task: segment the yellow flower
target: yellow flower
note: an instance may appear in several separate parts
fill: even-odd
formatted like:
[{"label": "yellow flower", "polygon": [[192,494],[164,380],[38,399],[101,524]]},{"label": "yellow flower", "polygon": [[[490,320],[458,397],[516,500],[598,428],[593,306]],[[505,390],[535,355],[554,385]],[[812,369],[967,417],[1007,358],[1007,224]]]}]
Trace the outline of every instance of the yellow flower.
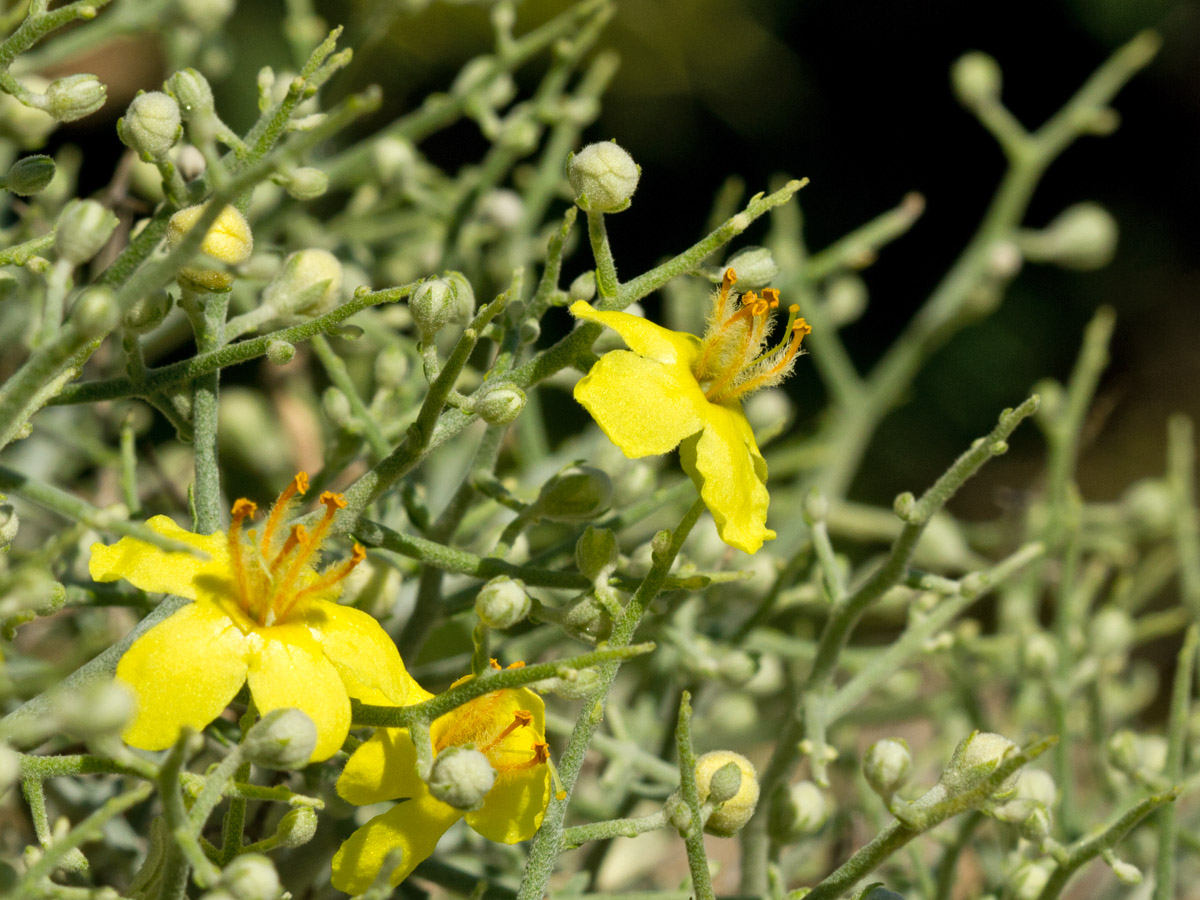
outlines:
[{"label": "yellow flower", "polygon": [[483,753],[497,774],[479,809],[465,812],[435,798],[417,773],[416,752],[407,729],[380,729],[351,756],[336,786],[340,796],[353,804],[364,805],[399,799],[405,800],[355,831],[333,858],[333,886],[352,895],[363,892],[372,882],[392,849],[403,848],[400,865],[390,873],[390,883],[396,887],[423,860],[431,855],[443,833],[462,816],[475,831],[492,841],[512,844],[532,837],[540,825],[549,799],[551,782],[544,728],[544,705],[540,697],[526,688],[498,690],[469,702],[432,722],[430,731],[435,755],[451,747],[472,746]]},{"label": "yellow flower", "polygon": [[119,661],[115,676],[134,691],[138,711],[122,737],[134,747],[155,751],[172,745],[184,726],[202,729],[222,712],[246,682],[260,714],[284,707],[298,708],[315,721],[318,738],[311,760],[325,760],[342,747],[350,726],[350,697],[372,704],[407,705],[428,696],[408,674],[392,640],[371,615],[333,602],[341,590],[341,582],[366,554],[357,544],[351,558],[317,573],[314,562],[336,512],[346,501],[339,495],[326,492],[320,498],[326,513],[310,532],[303,525],[281,528],[293,500],[307,490],[307,476],[300,472],[273,506],[260,538],[254,529],[243,533],[241,524],[256,513],[256,506],[245,498],[235,502],[229,531],[205,535],[188,532],[163,515],[150,519],[147,526],[165,537],[187,543],[207,554],[207,559],[183,552],[169,552],[128,536],[113,545],[93,544],[89,572],[97,582],[125,579],[145,591],[176,594],[194,600],[138,638]]},{"label": "yellow flower", "polygon": [[758,294],[730,295],[737,276],[728,268],[713,305],[704,339],[670,330],[628,313],[598,311],[582,300],[569,307],[574,316],[604,325],[616,331],[631,349],[607,352],[577,384],[573,394],[617,446],[630,458],[667,453],[679,445],[682,465],[697,486],[725,542],[750,554],[755,552],[776,534],[765,526],[769,498],[765,485],[767,470],[738,398],[752,391],[779,383],[789,374],[809,326],[792,305],[783,340],[770,348],[771,311],[778,306],[778,292],[769,288]]}]

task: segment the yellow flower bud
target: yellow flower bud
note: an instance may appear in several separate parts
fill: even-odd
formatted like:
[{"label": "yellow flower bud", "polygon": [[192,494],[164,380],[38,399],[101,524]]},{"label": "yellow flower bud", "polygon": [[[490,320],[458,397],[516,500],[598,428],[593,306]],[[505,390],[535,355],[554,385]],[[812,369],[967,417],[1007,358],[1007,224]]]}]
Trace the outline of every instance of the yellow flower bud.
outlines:
[{"label": "yellow flower bud", "polygon": [[[226,206],[208,230],[201,244],[201,252],[211,260],[229,265],[236,265],[248,260],[253,248],[253,238],[249,224],[239,211],[231,206]],[[204,213],[205,205],[197,205],[177,211],[169,220],[166,239],[169,246],[173,248],[181,243]],[[232,283],[232,276],[225,272],[198,266],[188,266],[180,272],[182,278],[205,290],[214,291],[228,290]]]},{"label": "yellow flower bud", "polygon": [[697,788],[701,802],[707,801],[718,785],[717,773],[731,762],[736,766],[741,776],[737,791],[716,808],[705,825],[705,831],[716,836],[730,837],[739,831],[749,820],[753,814],[759,798],[759,785],[753,764],[743,756],[731,751],[714,751],[705,754],[697,760],[696,769]]}]

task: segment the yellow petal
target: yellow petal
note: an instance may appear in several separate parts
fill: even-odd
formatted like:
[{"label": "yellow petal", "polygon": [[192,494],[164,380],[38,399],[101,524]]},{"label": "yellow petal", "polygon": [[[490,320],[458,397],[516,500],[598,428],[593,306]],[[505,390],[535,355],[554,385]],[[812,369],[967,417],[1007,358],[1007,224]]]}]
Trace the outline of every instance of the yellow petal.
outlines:
[{"label": "yellow petal", "polygon": [[541,824],[550,796],[551,782],[549,769],[545,762],[522,769],[516,769],[499,773],[481,808],[466,815],[467,822],[476,831],[489,840],[509,844],[528,839],[534,835]]},{"label": "yellow petal", "polygon": [[756,552],[765,540],[775,539],[775,532],[765,527],[769,498],[765,485],[766,467],[755,442],[749,425],[738,405],[708,404],[704,429],[698,437],[683,444],[680,451],[682,465],[697,486],[706,505],[714,517],[720,537],[728,544],[751,554]]},{"label": "yellow petal", "polygon": [[303,613],[303,620],[320,644],[325,656],[337,670],[349,696],[369,704],[410,706],[434,696],[422,688],[408,673],[393,641],[374,618],[361,610],[318,599],[307,606]]},{"label": "yellow petal", "polygon": [[209,555],[209,560],[181,551],[166,551],[136,538],[124,537],[112,545],[92,544],[89,570],[92,578],[100,583],[124,579],[144,591],[167,593],[193,599],[226,595],[232,592],[227,538],[225,534],[200,535],[184,530],[168,517],[159,515],[149,519],[147,526],[162,536],[189,544]]},{"label": "yellow petal", "polygon": [[[435,720],[431,725],[430,732],[434,746],[440,748],[473,744],[482,750],[485,746],[493,748],[484,751],[497,769],[502,771],[508,762],[515,765],[532,758],[534,743],[544,741],[544,703],[539,695],[526,688],[497,690],[474,699]],[[514,721],[519,710],[529,712],[532,717],[531,724],[514,729],[500,741],[495,738],[507,729]],[[456,684],[469,680],[469,676],[459,680]]]},{"label": "yellow petal", "polygon": [[395,848],[403,849],[402,862],[390,875],[390,883],[394,888],[410,874],[417,864],[431,855],[444,832],[461,817],[462,813],[426,793],[421,797],[403,802],[387,812],[375,817],[354,832],[335,854],[332,864],[334,887],[349,894],[360,894],[368,888],[382,867],[387,854]]},{"label": "yellow petal", "polygon": [[578,318],[599,323],[612,329],[622,338],[632,351],[640,355],[667,364],[677,364],[686,369],[690,368],[699,351],[700,340],[691,334],[672,331],[640,317],[622,312],[600,312],[584,301],[577,301],[570,306],[570,312]]},{"label": "yellow petal", "polygon": [[631,458],[663,454],[673,449],[685,438],[700,430],[705,424],[700,411],[708,404],[690,371],[642,357],[630,351],[614,351],[604,355],[574,387],[574,397],[589,412],[612,442]]},{"label": "yellow petal", "polygon": [[248,646],[246,637],[218,607],[204,600],[186,605],[138,638],[120,659],[115,676],[133,689],[137,703],[136,715],[122,736],[130,745],[147,750],[159,750],[173,745],[184,725],[201,730],[222,712],[246,680]]},{"label": "yellow petal", "polygon": [[336,786],[338,795],[352,804],[365,805],[396,799],[416,796],[427,789],[416,772],[416,753],[408,729],[389,729],[381,728],[376,730],[373,736],[357,748],[348,760]]},{"label": "yellow petal", "polygon": [[274,709],[293,707],[305,712],[315,722],[318,738],[310,761],[325,760],[342,748],[351,722],[349,697],[337,671],[322,653],[320,647],[302,624],[284,624],[255,630],[250,638],[254,646],[249,659],[248,683],[255,703],[262,714]]}]

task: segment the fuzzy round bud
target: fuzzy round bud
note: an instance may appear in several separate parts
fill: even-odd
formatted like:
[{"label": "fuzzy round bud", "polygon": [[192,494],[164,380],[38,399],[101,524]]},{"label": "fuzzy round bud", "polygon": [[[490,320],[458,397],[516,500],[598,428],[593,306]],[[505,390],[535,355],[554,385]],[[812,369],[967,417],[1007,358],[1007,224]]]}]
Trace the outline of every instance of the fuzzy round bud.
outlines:
[{"label": "fuzzy round bud", "polygon": [[580,300],[590,302],[595,296],[597,289],[594,270],[588,270],[575,278],[571,283],[568,289],[568,302],[573,302]]},{"label": "fuzzy round bud", "polygon": [[143,334],[157,327],[163,320],[171,308],[172,302],[170,297],[165,291],[159,290],[144,294],[140,297],[127,309],[123,324],[127,329],[136,334]]},{"label": "fuzzy round bud", "polygon": [[551,478],[543,487],[534,503],[535,511],[540,517],[557,521],[585,521],[593,518],[609,508],[612,500],[613,486],[607,474],[591,466],[570,466]]},{"label": "fuzzy round bud", "polygon": [[119,734],[133,717],[135,709],[135,701],[132,691],[124,684],[114,681],[95,683],[77,692],[64,693],[56,703],[56,711],[65,731],[73,735],[84,738]]},{"label": "fuzzy round bud", "polygon": [[740,250],[727,260],[726,267],[733,268],[736,273],[739,290],[757,289],[769,285],[779,273],[779,268],[770,250],[764,247],[750,246]]},{"label": "fuzzy round bud", "polygon": [[400,346],[394,344],[386,347],[376,356],[374,368],[376,381],[382,386],[394,388],[404,384],[410,370],[410,363],[408,357]]},{"label": "fuzzy round bud", "polygon": [[1039,236],[1036,246],[1039,258],[1073,270],[1091,270],[1103,267],[1111,261],[1115,252],[1118,238],[1118,227],[1116,221],[1108,211],[1097,203],[1079,203],[1069,207],[1053,220]]},{"label": "fuzzy round bud", "polygon": [[45,189],[53,179],[56,169],[54,161],[51,157],[39,154],[25,157],[14,163],[2,180],[5,189],[19,196],[30,196],[38,193]]},{"label": "fuzzy round bud", "polygon": [[428,785],[430,791],[435,798],[459,810],[472,811],[480,808],[493,785],[496,774],[486,756],[474,748],[452,746],[440,752],[434,762]]},{"label": "fuzzy round bud", "polygon": [[131,103],[125,115],[118,122],[118,133],[122,142],[144,157],[161,160],[175,144],[181,133],[181,114],[179,106],[175,99],[163,92],[156,91],[139,94]]},{"label": "fuzzy round bud", "polygon": [[1027,671],[1035,675],[1044,676],[1056,671],[1058,662],[1058,651],[1056,642],[1051,636],[1041,631],[1037,631],[1027,637],[1021,644],[1020,651],[1022,664]]},{"label": "fuzzy round bud", "polygon": [[512,385],[498,385],[486,392],[476,401],[475,408],[480,417],[490,425],[506,425],[512,423],[520,413],[526,402],[526,394],[519,388]]},{"label": "fuzzy round bud", "polygon": [[177,101],[182,118],[190,122],[196,116],[214,113],[214,99],[211,87],[203,74],[193,68],[186,68],[174,73],[166,83],[167,92]]},{"label": "fuzzy round bud", "polygon": [[618,556],[618,548],[615,534],[609,529],[593,527],[589,525],[579,539],[575,548],[575,562],[581,573],[592,582],[602,577],[606,577],[615,567]]},{"label": "fuzzy round bud", "polygon": [[953,64],[951,71],[951,82],[954,92],[960,103],[969,108],[976,108],[998,101],[1002,85],[1002,75],[999,65],[992,56],[975,50],[962,56]]},{"label": "fuzzy round bud", "polygon": [[287,173],[280,182],[286,191],[293,199],[304,201],[315,199],[325,194],[328,189],[329,179],[326,173],[319,168],[311,167],[298,167]]},{"label": "fuzzy round bud", "polygon": [[615,213],[628,208],[640,178],[640,168],[628,152],[614,142],[592,143],[567,159],[567,176],[578,206],[587,211],[603,213]]},{"label": "fuzzy round bud", "polygon": [[776,793],[772,804],[769,826],[773,835],[782,842],[790,842],[817,832],[823,827],[831,812],[826,796],[814,782],[805,780],[794,783]]},{"label": "fuzzy round bud", "polygon": [[338,305],[343,279],[343,266],[335,255],[324,249],[310,248],[294,252],[286,258],[280,271],[263,291],[262,303],[270,306],[277,315],[318,315],[330,311]]},{"label": "fuzzy round bud", "polygon": [[1119,770],[1131,776],[1143,773],[1159,775],[1165,768],[1167,752],[1167,741],[1159,735],[1139,735],[1129,730],[1123,729],[1115,733],[1109,738],[1106,747],[1110,763]]},{"label": "fuzzy round bud", "polygon": [[862,761],[863,772],[869,785],[877,794],[886,799],[890,797],[907,782],[912,770],[912,756],[907,744],[903,739],[889,738],[877,741],[868,747]]},{"label": "fuzzy round bud", "polygon": [[113,293],[108,287],[96,286],[83,293],[75,303],[70,315],[70,322],[83,336],[94,339],[104,336],[114,329],[118,323],[120,312]]},{"label": "fuzzy round bud", "polygon": [[531,609],[531,600],[525,589],[523,582],[504,576],[498,576],[485,584],[476,597],[475,610],[481,622],[490,629],[507,629],[525,619]]},{"label": "fuzzy round bud", "polygon": [[371,150],[374,171],[382,184],[389,184],[410,171],[418,159],[413,144],[400,138],[385,137],[375,142]]},{"label": "fuzzy round bud", "polygon": [[295,345],[287,341],[277,339],[269,341],[266,351],[266,355],[269,361],[274,365],[285,365],[294,358],[296,351]]},{"label": "fuzzy round bud", "polygon": [[4,744],[0,744],[0,797],[4,794],[8,787],[15,783],[20,773],[20,761],[17,753]]},{"label": "fuzzy round bud", "polygon": [[668,821],[683,837],[690,832],[692,824],[692,817],[691,810],[686,802],[679,793],[675,792],[667,800],[664,805],[664,811]]},{"label": "fuzzy round bud", "polygon": [[[971,789],[989,776],[1018,748],[1015,743],[1001,735],[995,733],[975,731],[957,745],[950,761],[938,781],[952,794],[960,793]],[[1017,773],[1013,771],[992,793],[993,797],[1004,798],[1013,794],[1017,780]]]},{"label": "fuzzy round bud", "polygon": [[278,875],[270,859],[260,854],[248,853],[237,857],[222,871],[221,880],[224,885],[237,900],[276,900],[280,892],[280,884]]},{"label": "fuzzy round bud", "polygon": [[93,200],[73,199],[66,204],[59,217],[55,237],[55,247],[59,256],[77,265],[88,261],[102,249],[118,224],[117,216],[101,204]]},{"label": "fuzzy round bud", "polygon": [[466,322],[475,308],[475,297],[470,284],[462,274],[457,272],[448,272],[441,277],[424,281],[409,299],[409,307],[423,341],[427,341],[448,324]]},{"label": "fuzzy round bud", "polygon": [[44,109],[61,122],[74,121],[94,113],[104,105],[106,98],[106,87],[92,74],[75,74],[54,80],[46,89]]},{"label": "fuzzy round bud", "polygon": [[697,761],[695,771],[699,798],[702,803],[711,800],[718,805],[708,819],[704,829],[707,833],[728,838],[737,833],[749,820],[753,814],[759,798],[759,786],[754,766],[743,756],[731,751],[714,751],[703,755]]},{"label": "fuzzy round bud", "polygon": [[301,846],[309,842],[315,835],[318,823],[318,818],[315,810],[306,806],[293,809],[283,816],[276,829],[275,837],[278,842],[277,846],[284,848],[293,848]]},{"label": "fuzzy round bud", "polygon": [[249,730],[241,746],[248,761],[265,768],[280,770],[290,770],[302,768],[308,764],[317,741],[317,731],[313,720],[302,711],[292,708],[282,708],[270,711]]},{"label": "fuzzy round bud", "polygon": [[1124,860],[1113,858],[1110,862],[1110,866],[1115,876],[1123,885],[1130,886],[1136,886],[1142,883],[1143,879],[1143,875],[1140,869],[1136,866]]},{"label": "fuzzy round bud", "polygon": [[1014,900],[1035,900],[1041,893],[1049,879],[1050,871],[1046,864],[1035,862],[1027,862],[1022,865],[1014,872],[1009,880],[1009,889]]},{"label": "fuzzy round bud", "polygon": [[1124,657],[1128,652],[1136,637],[1134,624],[1128,613],[1118,607],[1110,605],[1102,608],[1092,618],[1088,626],[1090,652],[1097,657]]},{"label": "fuzzy round bud", "polygon": [[1129,516],[1145,530],[1153,534],[1165,534],[1173,529],[1175,522],[1175,505],[1171,489],[1164,480],[1156,478],[1139,479],[1126,490],[1121,499],[1122,506]]},{"label": "fuzzy round bud", "polygon": [[[233,206],[225,206],[203,237],[200,248],[204,258],[229,265],[236,265],[246,261],[253,251],[253,237],[249,224],[241,213]],[[204,290],[213,291],[227,291],[232,285],[232,276],[226,272],[196,265],[184,268],[180,273],[181,279]],[[206,205],[197,205],[177,211],[169,220],[166,236],[167,245],[173,248],[179,245],[204,214]]]},{"label": "fuzzy round bud", "polygon": [[868,306],[868,289],[862,278],[851,272],[834,277],[829,282],[825,292],[825,302],[826,314],[834,325],[840,327],[851,323],[859,319]]}]

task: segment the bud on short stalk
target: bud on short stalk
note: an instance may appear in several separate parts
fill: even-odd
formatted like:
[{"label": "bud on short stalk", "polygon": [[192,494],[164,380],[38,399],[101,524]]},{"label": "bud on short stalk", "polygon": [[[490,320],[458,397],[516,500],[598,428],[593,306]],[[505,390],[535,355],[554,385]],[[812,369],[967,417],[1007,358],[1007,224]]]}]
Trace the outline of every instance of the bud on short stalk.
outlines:
[{"label": "bud on short stalk", "polygon": [[164,290],[157,290],[144,295],[137,300],[127,309],[123,323],[126,329],[135,334],[144,334],[154,329],[160,324],[170,310],[172,305],[171,297]]},{"label": "bud on short stalk", "polygon": [[588,525],[575,546],[575,560],[580,572],[593,583],[602,578],[606,578],[615,568],[618,556],[618,548],[615,535],[610,529],[598,528]]},{"label": "bud on short stalk", "polygon": [[569,157],[567,163],[567,175],[577,205],[586,211],[602,213],[616,213],[628,208],[640,177],[640,169],[629,153],[614,142],[597,142],[589,145]]},{"label": "bud on short stalk", "polygon": [[906,742],[902,739],[888,738],[873,743],[864,754],[862,765],[864,774],[868,783],[875,792],[885,799],[889,799],[907,782],[912,770],[912,756]]},{"label": "bud on short stalk", "polygon": [[779,273],[779,268],[770,250],[764,247],[752,246],[740,250],[727,260],[726,268],[733,268],[737,276],[738,290],[758,289],[769,285]]},{"label": "bud on short stalk", "polygon": [[276,829],[275,838],[278,847],[285,848],[293,848],[301,846],[309,842],[315,835],[318,823],[317,813],[309,806],[294,808],[282,817]]},{"label": "bud on short stalk", "polygon": [[430,791],[435,798],[459,810],[472,811],[481,808],[486,796],[493,786],[496,774],[486,756],[474,748],[452,746],[440,752],[435,760],[428,784]]},{"label": "bud on short stalk", "polygon": [[590,302],[595,296],[597,289],[594,270],[589,270],[576,277],[569,286],[567,294],[568,303],[581,300]]},{"label": "bud on short stalk", "polygon": [[73,199],[63,209],[59,216],[55,238],[55,245],[58,255],[76,265],[86,262],[96,255],[105,245],[118,224],[117,216],[97,201]]},{"label": "bud on short stalk", "polygon": [[211,115],[215,113],[214,100],[212,90],[206,78],[194,68],[187,68],[176,72],[169,78],[166,84],[167,91],[177,101],[182,118],[186,121],[190,121],[199,116]]},{"label": "bud on short stalk", "polygon": [[[999,734],[976,731],[960,742],[953,753],[952,758],[938,781],[951,795],[968,791],[992,774],[998,767],[1018,749],[1015,743]],[[1000,799],[1013,795],[1019,773],[1013,772],[994,790],[991,796]]]},{"label": "bud on short stalk", "polygon": [[139,94],[131,103],[124,117],[118,120],[117,128],[120,140],[144,158],[162,159],[175,144],[181,135],[181,114],[179,106],[175,99],[163,92],[156,91]]},{"label": "bud on short stalk", "polygon": [[701,803],[710,802],[717,804],[705,825],[705,831],[716,836],[729,837],[737,833],[752,817],[759,798],[759,786],[754,766],[742,755],[729,751],[714,751],[703,755],[697,760],[695,772],[698,793]]},{"label": "bud on short stalk", "polygon": [[476,613],[483,624],[492,629],[507,629],[524,620],[530,611],[531,601],[521,581],[504,576],[499,576],[486,583],[477,596],[475,604]]},{"label": "bud on short stalk", "polygon": [[264,768],[279,770],[290,770],[302,768],[308,764],[317,740],[316,726],[308,715],[297,709],[285,708],[270,711],[248,731],[242,745],[242,751],[249,761]]},{"label": "bud on short stalk", "polygon": [[475,296],[470,284],[462,274],[457,272],[448,272],[441,277],[423,282],[409,299],[409,307],[421,336],[421,340],[427,343],[445,326],[452,323],[465,323],[475,310]]},{"label": "bud on short stalk", "polygon": [[995,59],[985,53],[974,51],[961,56],[953,65],[951,71],[951,82],[954,92],[960,103],[969,108],[974,108],[998,102],[1002,85],[1002,74],[999,66]]},{"label": "bud on short stalk", "polygon": [[611,505],[613,489],[611,481],[606,473],[593,467],[581,465],[569,467],[556,475],[544,485],[530,511],[541,518],[565,522],[589,520],[608,509]]},{"label": "bud on short stalk", "polygon": [[49,185],[56,171],[55,164],[51,157],[44,155],[31,155],[23,158],[14,163],[2,180],[3,187],[12,193],[21,196],[29,196],[39,193]]},{"label": "bud on short stalk", "polygon": [[106,87],[92,74],[76,74],[54,80],[48,87],[44,95],[44,101],[40,106],[61,122],[71,122],[87,116],[97,111],[104,105],[106,98]]},{"label": "bud on short stalk", "polygon": [[310,248],[294,252],[286,258],[280,271],[263,290],[262,305],[270,307],[275,314],[285,316],[294,314],[317,315],[329,312],[338,305],[343,279],[343,267],[337,257],[323,249]]},{"label": "bud on short stalk", "polygon": [[511,424],[518,417],[526,402],[526,395],[521,389],[513,385],[499,384],[482,393],[475,401],[475,409],[481,418],[490,425],[498,426]]},{"label": "bud on short stalk", "polygon": [[782,843],[792,842],[817,832],[823,827],[830,814],[828,802],[822,790],[813,782],[805,780],[790,785],[777,791],[772,802],[768,824],[773,837]]}]

